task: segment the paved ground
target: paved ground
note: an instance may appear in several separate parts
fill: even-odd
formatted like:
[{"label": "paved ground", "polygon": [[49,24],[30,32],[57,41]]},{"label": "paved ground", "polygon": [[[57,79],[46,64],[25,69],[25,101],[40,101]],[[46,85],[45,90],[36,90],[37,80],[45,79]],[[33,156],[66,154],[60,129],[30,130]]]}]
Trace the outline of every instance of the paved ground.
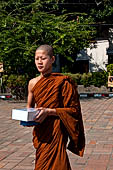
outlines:
[{"label": "paved ground", "polygon": [[[113,170],[113,98],[106,98],[98,99],[94,98],[96,99],[81,99],[81,104],[85,129],[86,137],[86,147],[84,157],[82,158],[68,152],[70,161],[71,162],[72,170]],[[33,170],[34,168],[35,151],[32,145],[32,128],[30,127],[23,127],[19,125],[19,121],[11,120],[11,109],[14,108],[22,108],[26,106],[26,103],[18,103],[10,101],[6,101],[0,100],[0,169],[3,170]]]}]

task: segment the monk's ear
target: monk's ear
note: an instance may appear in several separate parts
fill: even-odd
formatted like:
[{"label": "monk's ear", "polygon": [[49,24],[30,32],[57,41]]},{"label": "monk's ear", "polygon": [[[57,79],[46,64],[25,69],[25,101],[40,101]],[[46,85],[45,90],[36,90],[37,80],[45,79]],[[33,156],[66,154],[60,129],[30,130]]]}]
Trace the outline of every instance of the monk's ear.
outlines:
[{"label": "monk's ear", "polygon": [[52,63],[56,62],[55,61],[55,56],[51,56],[53,57],[50,59],[52,59]]}]

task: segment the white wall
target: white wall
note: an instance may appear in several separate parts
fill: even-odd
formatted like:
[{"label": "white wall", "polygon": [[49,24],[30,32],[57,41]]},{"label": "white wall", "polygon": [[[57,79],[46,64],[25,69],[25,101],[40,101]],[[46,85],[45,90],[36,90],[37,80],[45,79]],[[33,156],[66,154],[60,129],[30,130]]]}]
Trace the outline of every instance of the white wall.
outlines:
[{"label": "white wall", "polygon": [[87,48],[87,53],[89,57],[89,72],[99,71],[102,70],[106,70],[106,66],[105,66],[108,62],[108,55],[106,53],[107,48],[109,47],[109,43],[108,40],[98,40],[96,44],[95,45],[91,44],[92,48]]}]

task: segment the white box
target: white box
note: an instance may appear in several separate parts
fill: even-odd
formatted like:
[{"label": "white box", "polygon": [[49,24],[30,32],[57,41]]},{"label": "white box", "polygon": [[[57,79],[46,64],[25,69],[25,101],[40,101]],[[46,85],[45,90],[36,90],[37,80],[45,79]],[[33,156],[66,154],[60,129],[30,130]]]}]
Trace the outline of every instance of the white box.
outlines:
[{"label": "white box", "polygon": [[24,121],[33,121],[36,116],[38,115],[39,111],[37,109],[33,108],[27,108],[23,109],[12,109],[12,119]]}]

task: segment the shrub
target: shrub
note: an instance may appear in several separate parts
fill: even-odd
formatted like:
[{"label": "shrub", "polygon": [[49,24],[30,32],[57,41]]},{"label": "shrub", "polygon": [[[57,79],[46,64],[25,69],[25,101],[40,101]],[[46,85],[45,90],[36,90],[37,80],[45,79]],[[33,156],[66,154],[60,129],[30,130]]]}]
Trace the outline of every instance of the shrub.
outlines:
[{"label": "shrub", "polygon": [[2,82],[1,91],[2,93],[6,93],[7,91],[7,82],[6,84],[8,77],[8,75],[3,75],[2,78]]},{"label": "shrub", "polygon": [[[16,96],[16,99],[25,99],[27,95],[28,78],[28,76],[26,75],[19,75],[11,74],[10,76],[6,75],[4,75],[2,76],[3,82],[3,84],[6,89],[9,88],[12,94]],[[80,73],[73,74],[69,73],[63,73],[61,74],[69,76],[79,85],[84,85],[86,87],[92,85],[97,86],[95,87],[107,86],[108,74],[109,73],[104,71],[102,72],[97,72],[80,74]],[[37,76],[40,74],[35,75]]]},{"label": "shrub", "polygon": [[81,84],[82,84],[86,87],[91,85],[92,73],[86,73],[88,74],[84,73],[83,73],[81,77],[81,82],[80,80]]},{"label": "shrub", "polygon": [[93,72],[92,75],[92,79],[91,84],[97,87],[100,87],[104,85],[105,86],[107,86],[108,73],[104,71],[102,72]]},{"label": "shrub", "polygon": [[68,73],[64,73],[62,74],[70,76],[78,85],[82,85],[81,84],[85,86],[86,87],[91,86],[89,85],[93,85],[97,87],[106,86],[107,86],[108,74],[108,72],[102,71],[104,72],[99,72],[85,73],[82,74],[78,73],[74,74]]},{"label": "shrub", "polygon": [[113,76],[113,64],[109,64],[108,66],[107,64],[107,72],[110,73],[111,76]]},{"label": "shrub", "polygon": [[3,78],[3,83],[6,84],[7,87],[10,88],[11,92],[15,97],[16,95],[16,99],[24,99],[26,98],[27,90],[27,77],[28,79],[27,75],[19,75],[11,74],[10,76],[4,75]]}]

